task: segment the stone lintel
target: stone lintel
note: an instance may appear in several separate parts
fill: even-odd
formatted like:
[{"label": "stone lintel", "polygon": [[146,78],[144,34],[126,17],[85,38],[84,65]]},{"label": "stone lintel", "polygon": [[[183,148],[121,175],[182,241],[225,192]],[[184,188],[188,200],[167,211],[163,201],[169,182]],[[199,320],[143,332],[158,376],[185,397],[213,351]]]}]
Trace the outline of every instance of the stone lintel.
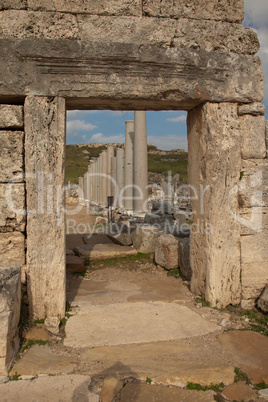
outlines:
[{"label": "stone lintel", "polygon": [[159,48],[148,45],[144,45],[117,43],[106,43],[60,40],[30,39],[15,40],[3,38],[0,42],[1,51],[0,62],[0,73],[2,78],[0,84],[0,95],[5,96],[24,96],[29,93],[41,96],[60,96],[71,100],[70,107],[75,107],[75,99],[97,99],[101,107],[105,107],[109,104],[115,102],[122,108],[131,108],[134,103],[136,108],[141,101],[141,107],[161,109],[175,108],[190,109],[201,103],[208,101],[215,102],[234,102],[243,103],[261,101],[263,94],[263,75],[259,58],[257,57],[189,49]]}]

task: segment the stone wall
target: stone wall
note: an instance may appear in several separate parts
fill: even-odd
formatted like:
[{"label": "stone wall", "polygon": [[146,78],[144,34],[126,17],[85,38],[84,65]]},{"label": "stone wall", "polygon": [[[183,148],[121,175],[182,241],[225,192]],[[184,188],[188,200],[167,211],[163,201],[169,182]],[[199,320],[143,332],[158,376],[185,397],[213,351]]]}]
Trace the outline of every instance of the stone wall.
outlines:
[{"label": "stone wall", "polygon": [[[252,188],[257,193],[267,181],[267,162],[265,151],[263,107],[260,103],[263,97],[263,75],[259,58],[255,56],[259,48],[259,43],[255,32],[241,25],[244,13],[242,0],[119,0],[57,0],[0,0],[0,138],[2,146],[0,152],[0,247],[3,265],[9,267],[24,264],[25,234],[27,230],[27,263],[28,289],[32,314],[41,319],[46,315],[61,317],[64,313],[65,288],[64,260],[64,221],[58,227],[56,222],[63,216],[60,211],[48,208],[46,216],[39,214],[38,184],[31,179],[38,169],[52,175],[60,189],[63,184],[64,169],[65,104],[68,109],[81,108],[97,108],[149,110],[174,109],[189,110],[190,184],[208,186],[204,194],[205,206],[203,210],[196,204],[196,219],[212,225],[215,234],[193,231],[191,257],[193,273],[192,290],[205,297],[214,305],[225,305],[242,301],[243,306],[252,306],[266,280],[267,253],[264,244],[267,213],[267,201],[264,196],[255,206],[251,196]],[[27,112],[26,144],[24,147],[23,106],[26,98]],[[252,214],[263,221],[263,227],[245,224]],[[18,212],[25,207],[37,213],[28,216],[25,230],[25,217]],[[26,202],[23,172],[28,174]],[[245,186],[249,180],[256,181],[255,188]],[[57,201],[63,201],[61,192]],[[36,253],[36,241],[40,248]]]}]

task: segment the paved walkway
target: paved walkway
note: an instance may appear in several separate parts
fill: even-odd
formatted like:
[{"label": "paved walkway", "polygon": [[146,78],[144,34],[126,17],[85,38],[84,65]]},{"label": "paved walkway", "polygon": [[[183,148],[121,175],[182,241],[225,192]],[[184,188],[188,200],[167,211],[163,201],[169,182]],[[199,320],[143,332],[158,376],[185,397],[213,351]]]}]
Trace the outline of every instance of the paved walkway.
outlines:
[{"label": "paved walkway", "polygon": [[[223,311],[204,306],[191,294],[186,283],[177,278],[167,276],[167,272],[156,267],[150,257],[140,257],[134,255],[125,259],[91,262],[84,277],[68,273],[67,284],[67,298],[72,308],[64,330],[57,335],[48,334],[42,324],[32,329],[27,338],[50,340],[48,344],[35,344],[24,352],[22,356],[15,364],[10,375],[20,379],[0,385],[0,401],[94,401],[110,402],[114,401],[131,402],[215,401],[215,395],[226,400],[265,400],[265,391],[258,392],[251,384],[268,383],[268,338],[252,331],[245,331],[246,318]],[[186,389],[188,383],[200,384],[192,388],[218,385],[211,390],[201,391]],[[245,374],[250,378],[250,385],[245,382]],[[94,244],[98,244],[98,239],[94,236]],[[83,240],[75,239],[81,244]]]}]

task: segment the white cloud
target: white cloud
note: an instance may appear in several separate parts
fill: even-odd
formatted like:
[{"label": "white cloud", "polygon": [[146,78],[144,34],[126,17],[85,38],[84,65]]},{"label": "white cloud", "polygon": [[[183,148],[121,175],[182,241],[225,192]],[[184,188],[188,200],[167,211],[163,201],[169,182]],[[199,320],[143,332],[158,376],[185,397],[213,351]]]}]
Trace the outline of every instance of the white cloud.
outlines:
[{"label": "white cloud", "polygon": [[246,0],[244,1],[245,7],[245,18],[244,22],[246,25],[250,25],[256,27],[267,26],[268,6],[268,1],[266,0]]},{"label": "white cloud", "polygon": [[106,136],[101,133],[96,133],[95,135],[94,133],[88,141],[88,143],[102,144],[115,143],[120,143],[120,144],[125,142],[125,136],[124,134],[120,134],[108,136]]},{"label": "white cloud", "polygon": [[183,149],[187,150],[188,149],[187,136],[169,135],[161,137],[157,136],[153,136],[149,135],[148,138],[148,144],[155,145],[158,149],[162,150]]},{"label": "white cloud", "polygon": [[90,123],[88,123],[83,120],[72,120],[67,122],[67,129],[68,133],[71,133],[81,131],[90,131],[96,128],[97,128],[97,126]]},{"label": "white cloud", "polygon": [[95,114],[102,111],[94,110],[70,110],[72,111],[67,111],[67,121],[72,120],[75,118],[81,119],[86,117],[88,115]]},{"label": "white cloud", "polygon": [[186,122],[187,115],[183,115],[179,116],[170,118],[167,118],[166,121],[175,123],[180,122]]}]

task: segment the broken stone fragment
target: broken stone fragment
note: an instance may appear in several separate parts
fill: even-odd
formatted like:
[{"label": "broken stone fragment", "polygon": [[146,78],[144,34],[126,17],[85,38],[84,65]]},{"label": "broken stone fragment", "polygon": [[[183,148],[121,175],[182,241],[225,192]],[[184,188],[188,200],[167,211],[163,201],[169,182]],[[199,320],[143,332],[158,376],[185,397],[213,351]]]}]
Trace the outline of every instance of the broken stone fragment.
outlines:
[{"label": "broken stone fragment", "polygon": [[268,286],[267,284],[263,292],[258,300],[258,306],[263,312],[268,313]]},{"label": "broken stone fragment", "polygon": [[57,335],[59,332],[59,327],[60,321],[58,317],[47,317],[45,320],[45,324],[48,331],[54,335]]},{"label": "broken stone fragment", "polygon": [[171,269],[178,268],[179,264],[179,247],[178,242],[173,235],[169,234],[165,235],[163,235],[158,238],[156,243],[155,252],[155,262],[161,266],[167,269]]}]

